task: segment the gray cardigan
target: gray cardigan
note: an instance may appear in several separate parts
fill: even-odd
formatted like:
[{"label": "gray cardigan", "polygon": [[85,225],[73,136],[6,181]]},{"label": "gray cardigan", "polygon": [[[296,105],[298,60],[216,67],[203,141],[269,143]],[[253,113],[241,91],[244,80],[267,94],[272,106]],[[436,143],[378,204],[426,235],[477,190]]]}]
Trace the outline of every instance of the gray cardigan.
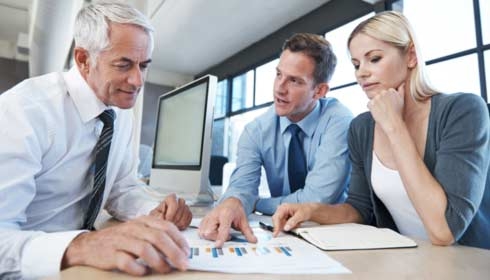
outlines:
[{"label": "gray cardigan", "polygon": [[[439,94],[432,97],[424,159],[424,163],[435,178],[442,186],[446,194],[448,202],[445,215],[451,231],[456,241],[461,244],[490,249],[490,194],[489,187],[490,139],[490,130],[489,113],[482,98],[472,94],[455,93],[455,94]],[[398,230],[389,212],[379,198],[374,194],[371,183],[372,153],[375,123],[371,113],[367,112],[358,116],[352,121],[349,131],[349,148],[352,165],[351,179],[347,202],[359,212],[363,219],[364,223]]]}]

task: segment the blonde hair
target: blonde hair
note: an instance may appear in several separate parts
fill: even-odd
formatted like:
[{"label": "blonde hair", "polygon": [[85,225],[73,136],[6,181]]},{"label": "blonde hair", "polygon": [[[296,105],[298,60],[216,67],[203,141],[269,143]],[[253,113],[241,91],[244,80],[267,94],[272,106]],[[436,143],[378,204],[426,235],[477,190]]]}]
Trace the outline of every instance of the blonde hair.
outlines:
[{"label": "blonde hair", "polygon": [[425,73],[425,63],[421,54],[420,48],[417,42],[412,28],[407,18],[401,13],[394,11],[386,11],[378,14],[360,23],[351,33],[348,39],[347,46],[349,47],[352,39],[358,34],[364,34],[373,38],[390,44],[399,49],[402,53],[406,54],[413,45],[417,61],[415,66],[411,71],[409,84],[410,94],[414,100],[421,101],[426,100],[432,96],[439,93],[435,88],[431,86],[429,81]]}]

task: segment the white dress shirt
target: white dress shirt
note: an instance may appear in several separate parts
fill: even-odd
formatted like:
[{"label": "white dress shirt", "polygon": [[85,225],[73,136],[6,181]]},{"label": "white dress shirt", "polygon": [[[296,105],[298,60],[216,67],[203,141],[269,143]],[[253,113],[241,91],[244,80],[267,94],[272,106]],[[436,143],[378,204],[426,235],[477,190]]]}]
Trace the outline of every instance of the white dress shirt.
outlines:
[{"label": "white dress shirt", "polygon": [[[35,278],[58,273],[64,252],[71,241],[79,234],[88,205],[88,196],[91,192],[93,177],[94,148],[104,124],[96,117],[107,108],[98,98],[79,73],[75,66],[67,73],[53,73],[29,79],[24,81],[0,96],[0,279],[4,276],[30,278]],[[137,159],[133,153],[133,111],[114,108],[116,114],[113,137],[109,156],[103,206],[110,214],[119,219],[126,220],[147,213],[156,206],[155,202],[144,196],[142,184],[136,177]]]}]

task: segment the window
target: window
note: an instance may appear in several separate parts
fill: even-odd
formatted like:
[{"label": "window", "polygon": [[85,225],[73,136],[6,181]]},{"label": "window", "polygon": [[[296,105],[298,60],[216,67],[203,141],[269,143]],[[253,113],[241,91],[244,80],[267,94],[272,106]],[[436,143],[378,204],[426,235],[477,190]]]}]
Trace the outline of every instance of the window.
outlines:
[{"label": "window", "polygon": [[227,103],[228,83],[228,79],[224,79],[218,83],[218,88],[217,88],[215,104],[214,114],[214,118],[218,118],[223,117],[226,115]]},{"label": "window", "polygon": [[224,118],[222,119],[213,121],[212,136],[212,145],[211,154],[214,155],[225,155],[225,127],[226,119]]},{"label": "window", "polygon": [[253,107],[254,79],[254,70],[249,71],[232,79],[232,111],[237,111],[241,109]]},{"label": "window", "polygon": [[484,53],[485,65],[486,81],[487,99],[487,103],[489,103],[488,101],[488,97],[490,94],[490,57],[490,50],[489,50]]},{"label": "window", "polygon": [[[325,38],[332,44],[333,50],[337,58],[337,66],[331,81],[329,83],[330,88],[342,86],[356,82],[354,70],[347,47],[347,41],[350,34],[355,27],[362,21],[374,15],[374,13],[371,13],[332,30],[325,34]],[[368,99],[365,94],[359,86],[357,84],[344,87],[338,89],[334,89],[327,93],[327,97],[334,97],[350,109],[354,116],[355,116],[367,110],[366,104],[367,106]]]},{"label": "window", "polygon": [[478,63],[476,53],[458,58],[445,61],[427,66],[428,77],[435,88],[443,93],[465,92],[480,95],[480,82],[478,68]]},{"label": "window", "polygon": [[279,58],[274,60],[256,68],[255,106],[267,103],[273,101],[273,86],[275,78],[277,64],[278,66]]},{"label": "window", "polygon": [[363,112],[367,111],[367,104],[369,100],[364,92],[359,85],[355,84],[355,85],[350,86],[335,90],[327,93],[327,97],[334,97],[344,104],[348,108],[349,108],[353,115],[356,116]]},{"label": "window", "polygon": [[[490,1],[488,0],[480,0],[479,4],[480,8],[480,14],[482,30],[483,40],[483,44],[490,44],[490,16],[489,18],[490,12]],[[486,69],[488,69],[488,63]],[[488,91],[488,87],[487,85],[487,89]],[[488,78],[487,81],[488,83]]]},{"label": "window", "polygon": [[337,58],[337,65],[333,76],[329,84],[331,88],[343,85],[348,83],[355,82],[354,69],[352,65],[349,53],[347,47],[347,43],[348,37],[354,28],[362,21],[374,15],[374,12],[367,15],[353,21],[352,21],[325,34],[325,38],[332,44],[333,50]]},{"label": "window", "polygon": [[[423,6],[417,0],[403,1],[403,11],[412,24],[418,37],[424,58],[429,62],[428,75],[436,89],[446,93],[457,92],[468,92],[481,95],[482,82],[479,70],[477,55],[483,53],[483,46],[477,44],[476,36],[474,7],[472,1],[459,0],[451,1],[440,0],[424,1]],[[484,42],[489,40],[489,26],[490,22],[487,15],[490,11],[490,0],[479,1],[482,29]],[[484,71],[489,72],[488,65],[483,65]],[[444,12],[441,12],[441,7],[444,7]]]},{"label": "window", "polygon": [[246,113],[239,114],[231,117],[229,125],[229,135],[227,135],[229,140],[228,147],[228,154],[229,161],[233,162],[236,161],[237,145],[240,136],[246,124],[247,124],[253,120],[258,116],[265,112],[270,108],[266,107],[267,108],[263,108],[246,112]]},{"label": "window", "polygon": [[413,26],[422,50],[425,60],[429,60],[476,47],[476,37],[473,7],[472,1],[464,0],[456,0],[452,1],[442,0],[421,1],[413,0],[403,1],[403,12],[410,21]]},{"label": "window", "polygon": [[[417,0],[399,0],[391,1],[395,9],[402,9],[414,28],[423,54],[424,62],[428,64],[427,68],[428,76],[435,88],[444,93],[467,92],[484,96],[481,89],[486,87],[486,93],[490,96],[490,16],[490,0],[451,0],[433,0],[429,1]],[[213,152],[224,151],[224,155],[229,157],[230,161],[235,161],[237,143],[245,125],[267,110],[264,105],[273,102],[273,86],[278,58],[240,74],[220,83],[216,107],[216,119],[214,138],[219,136],[219,145],[213,146]],[[368,99],[363,91],[356,83],[354,71],[347,48],[347,39],[353,29],[362,21],[374,15],[374,11],[326,33],[325,38],[330,42],[337,57],[337,67],[329,85],[331,89],[327,96],[336,98],[352,111],[355,116],[367,110]],[[474,8],[479,9],[483,44],[478,44],[475,23]],[[484,54],[484,65],[479,65],[478,57]],[[226,108],[227,102],[231,103],[231,108]],[[227,93],[229,97],[226,101],[226,90],[232,91]],[[480,5],[473,7],[474,2]],[[483,82],[483,75],[486,79],[486,83]],[[481,68],[485,72],[479,72]]]}]

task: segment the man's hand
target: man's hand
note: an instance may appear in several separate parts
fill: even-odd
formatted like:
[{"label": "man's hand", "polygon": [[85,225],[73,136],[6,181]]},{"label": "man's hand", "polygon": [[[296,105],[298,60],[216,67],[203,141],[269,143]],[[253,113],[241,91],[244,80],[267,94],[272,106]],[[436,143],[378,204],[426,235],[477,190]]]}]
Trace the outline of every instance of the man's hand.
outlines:
[{"label": "man's hand", "polygon": [[[172,266],[182,271],[187,269],[189,251],[189,247],[184,237],[173,223],[150,216],[143,216],[133,220],[97,231],[82,233],[72,241],[65,252],[62,263],[62,269],[77,265],[84,265],[107,270],[118,269],[131,275],[140,276],[147,274],[152,269],[161,273],[166,273],[172,271]],[[145,262],[147,266],[141,263],[138,258]]]},{"label": "man's hand", "polygon": [[225,241],[229,240],[231,237],[230,233],[231,227],[242,232],[248,242],[256,243],[257,239],[254,235],[252,230],[249,225],[246,215],[240,200],[233,198],[228,198],[221,203],[202,219],[199,229],[199,236],[204,239],[216,241],[215,246],[221,248]]},{"label": "man's hand", "polygon": [[177,198],[175,194],[170,194],[154,209],[148,214],[155,217],[161,219],[172,222],[177,226],[179,230],[183,230],[187,228],[191,222],[192,218],[192,214],[189,207],[185,204],[185,200],[181,198]]}]

